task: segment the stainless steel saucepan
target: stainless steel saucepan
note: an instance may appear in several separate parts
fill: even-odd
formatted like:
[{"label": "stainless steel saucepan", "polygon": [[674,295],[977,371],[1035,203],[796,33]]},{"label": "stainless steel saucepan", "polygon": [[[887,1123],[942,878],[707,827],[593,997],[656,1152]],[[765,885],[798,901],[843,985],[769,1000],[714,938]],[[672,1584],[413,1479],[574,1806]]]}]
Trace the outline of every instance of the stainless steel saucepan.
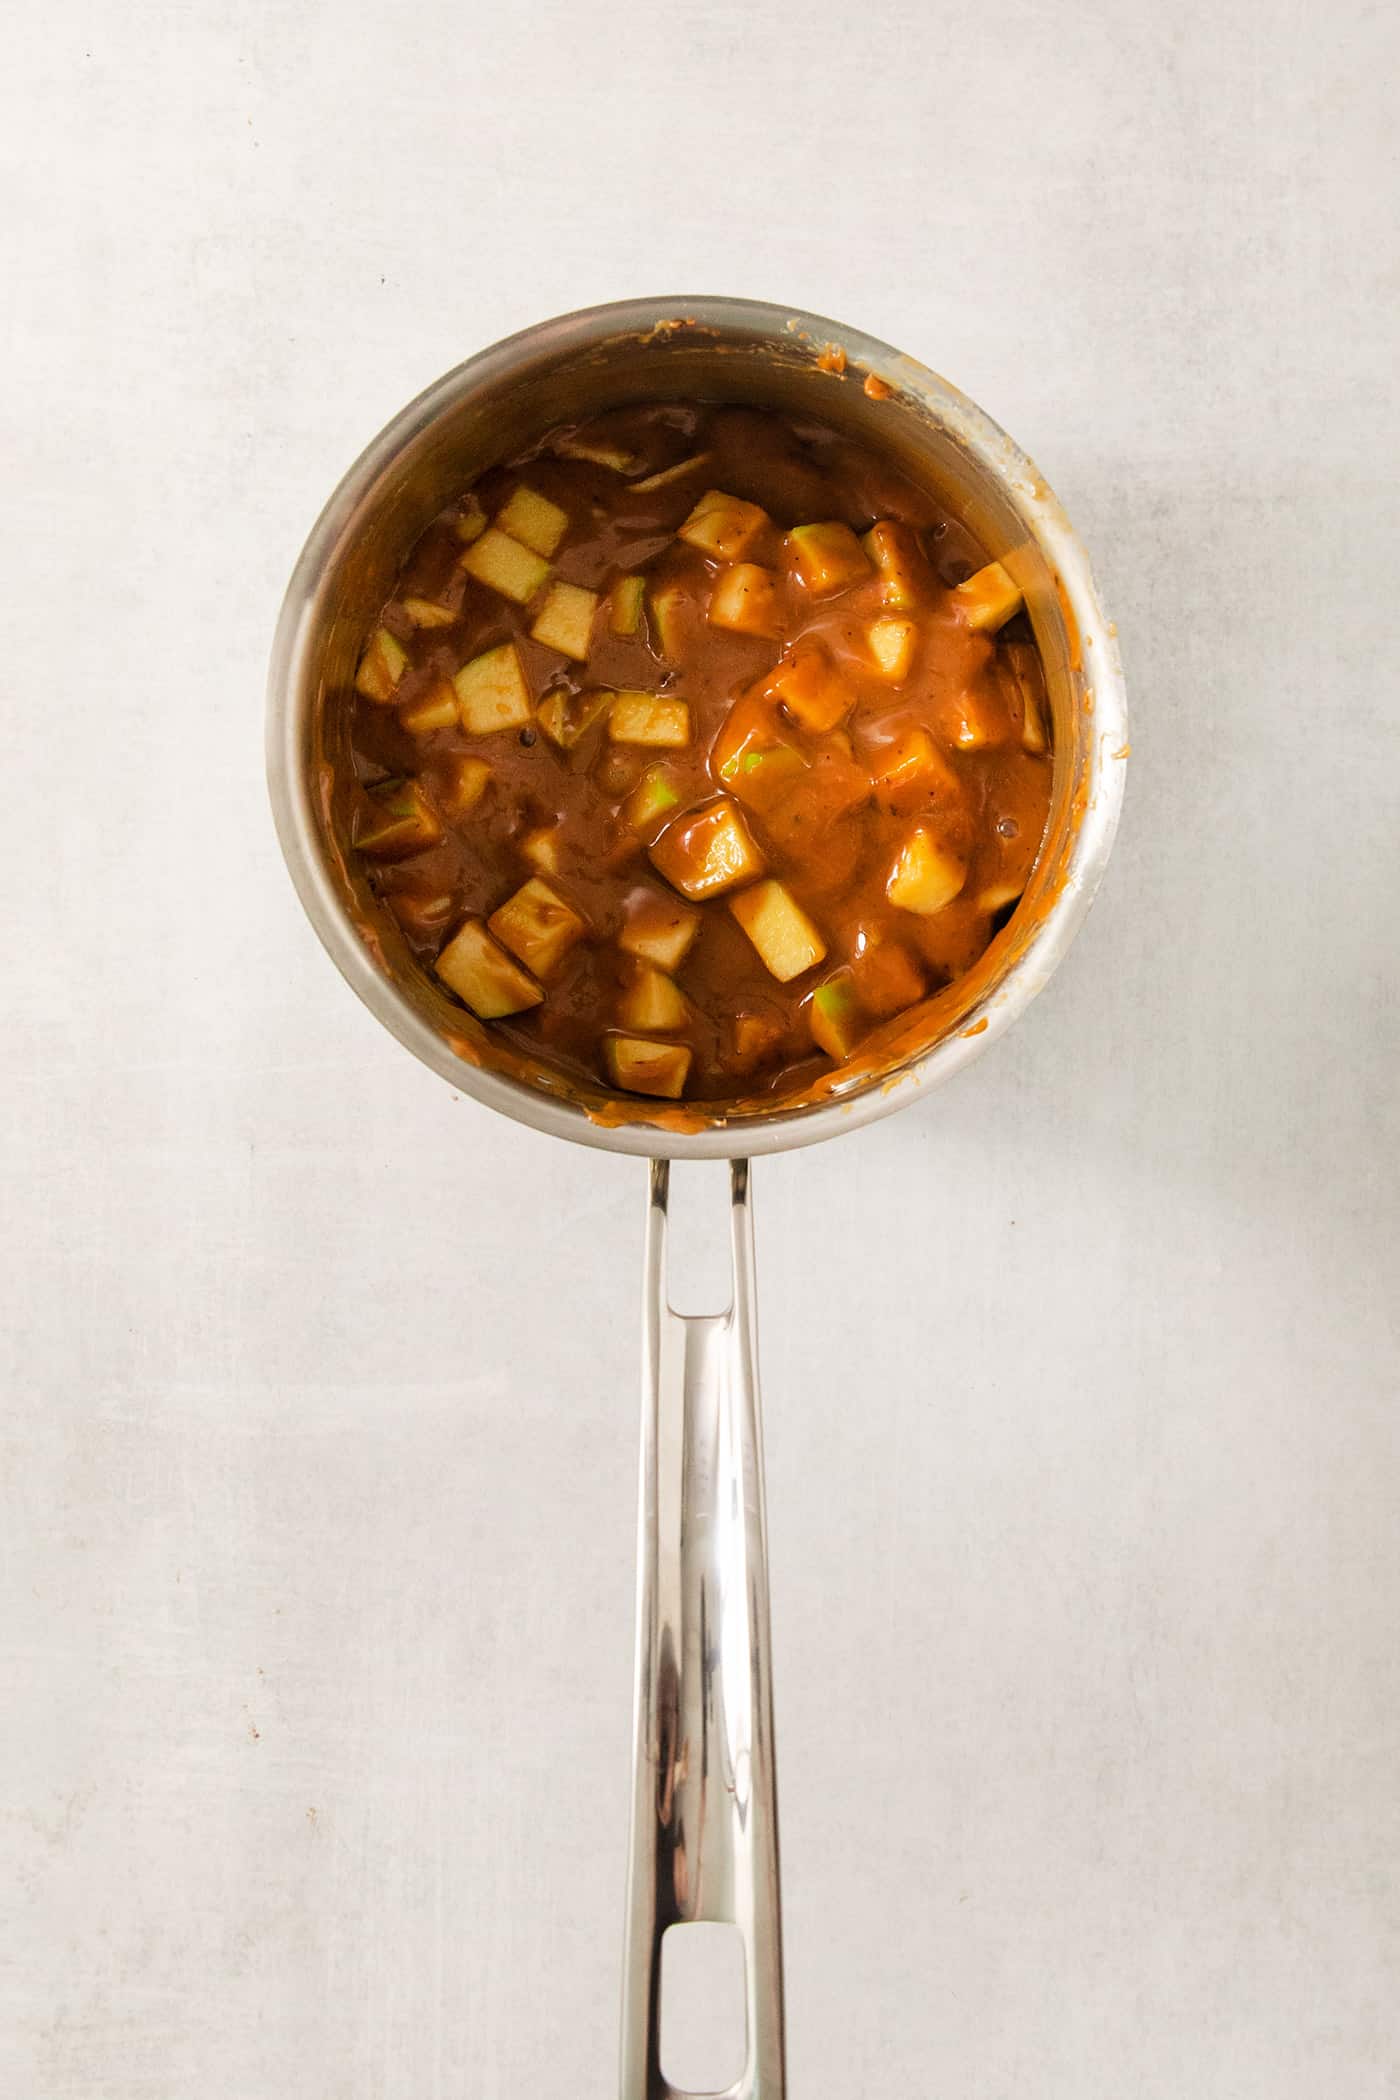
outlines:
[{"label": "stainless steel saucepan", "polygon": [[[292,878],[317,934],[354,990],[399,1040],[455,1087],[541,1132],[651,1159],[645,1282],[634,1769],[624,1978],[622,2100],[675,2095],[659,2060],[661,1944],[671,1924],[713,1920],[738,1927],[744,1944],[747,2056],[728,2100],[782,2100],[785,2084],[779,1881],[749,1159],[834,1136],[899,1108],[979,1054],[1022,1013],[1065,953],[1107,863],[1122,800],[1127,731],[1120,661],[1083,553],[1059,505],[1027,458],[975,405],[927,369],[858,331],[781,307],[721,298],[666,299],[610,305],[543,322],[467,360],[398,414],[347,473],[312,531],[289,586],[272,653],[267,758],[277,829]],[[483,1031],[420,972],[346,856],[332,792],[338,716],[324,701],[352,680],[357,648],[419,531],[480,471],[526,446],[548,427],[630,402],[671,397],[764,404],[862,436],[936,493],[1021,583],[1046,670],[1054,727],[1054,779],[1048,833],[1022,904],[977,967],[933,1004],[922,1037],[895,1044],[882,1070],[858,1069],[813,1098],[776,1108],[675,1117],[642,1100],[629,1107],[564,1089],[546,1072],[479,1062]],[[665,1287],[668,1161],[731,1160],[733,1299],[725,1314],[697,1319],[672,1312]]]}]

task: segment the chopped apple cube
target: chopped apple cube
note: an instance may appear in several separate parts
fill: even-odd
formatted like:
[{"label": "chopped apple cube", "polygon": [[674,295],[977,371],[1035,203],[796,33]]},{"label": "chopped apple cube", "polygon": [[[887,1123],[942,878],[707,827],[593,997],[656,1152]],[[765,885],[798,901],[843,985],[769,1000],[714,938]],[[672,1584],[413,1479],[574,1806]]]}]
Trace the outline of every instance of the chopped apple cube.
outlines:
[{"label": "chopped apple cube", "polygon": [[635,905],[618,936],[618,945],[627,953],[657,966],[660,970],[673,973],[687,954],[699,930],[701,915],[657,892],[649,892]]},{"label": "chopped apple cube", "polygon": [[434,967],[437,974],[480,1019],[492,1020],[538,1005],[544,996],[541,987],[496,944],[479,918],[469,918],[437,957]]},{"label": "chopped apple cube", "polygon": [[824,959],[826,948],[820,933],[790,891],[779,881],[769,878],[731,899],[729,908],[771,974],[781,982],[787,983]]},{"label": "chopped apple cube", "polygon": [[631,1092],[673,1099],[681,1098],[693,1054],[688,1047],[635,1037],[611,1035],[604,1040],[604,1057],[608,1075],[614,1086]]},{"label": "chopped apple cube", "polygon": [[925,978],[905,947],[897,941],[887,940],[865,948],[851,965],[852,974],[862,1005],[874,1016],[885,1017],[904,1010],[922,999],[926,989]]},{"label": "chopped apple cube", "polygon": [[774,797],[806,770],[808,759],[784,734],[772,704],[761,694],[753,691],[734,702],[711,748],[710,763],[720,785],[760,810],[770,805]]},{"label": "chopped apple cube", "polygon": [[777,579],[772,571],[754,563],[736,563],[723,569],[713,589],[708,609],[709,624],[728,631],[760,637],[772,637],[781,630],[781,612],[777,598]]},{"label": "chopped apple cube", "polygon": [[764,748],[750,749],[744,752],[729,783],[730,791],[739,799],[761,812],[771,808],[778,798],[807,771],[807,762],[794,746],[777,743]]},{"label": "chopped apple cube", "polygon": [[547,979],[587,929],[584,921],[549,884],[538,876],[532,877],[486,921],[491,933],[541,980]]},{"label": "chopped apple cube", "polygon": [[670,817],[682,804],[682,790],[665,765],[659,764],[647,768],[630,792],[621,809],[622,820],[633,830],[643,835]]},{"label": "chopped apple cube", "polygon": [[780,1042],[784,1032],[782,1024],[772,1016],[741,1012],[733,1017],[729,1030],[734,1062],[750,1071]]},{"label": "chopped apple cube", "polygon": [[640,575],[631,575],[622,578],[615,584],[609,598],[609,624],[613,633],[620,636],[634,636],[641,628],[645,591],[645,579]]},{"label": "chopped apple cube", "polygon": [[621,690],[614,695],[608,716],[608,735],[613,742],[663,748],[682,748],[691,741],[691,725],[689,708],[685,701],[635,690]]},{"label": "chopped apple cube", "polygon": [[357,690],[370,699],[382,703],[390,702],[408,661],[404,648],[387,628],[381,627],[376,631],[361,658],[354,681]]},{"label": "chopped apple cube", "polygon": [[800,647],[779,665],[770,680],[771,689],[802,726],[814,735],[824,735],[836,728],[854,706],[855,694],[818,644]]},{"label": "chopped apple cube", "polygon": [[644,966],[622,993],[618,1005],[618,1019],[624,1027],[642,1032],[673,1033],[684,1025],[687,1011],[685,999],[673,978],[656,968]]},{"label": "chopped apple cube", "polygon": [[895,683],[904,682],[912,667],[917,637],[917,629],[912,621],[902,618],[882,618],[871,623],[866,630],[866,638],[873,666],[881,677]]},{"label": "chopped apple cube", "polygon": [[531,627],[532,639],[579,661],[587,658],[592,624],[599,597],[594,591],[568,583],[555,582],[551,587]]},{"label": "chopped apple cube", "polygon": [[1038,652],[1032,645],[1024,643],[1003,643],[1001,649],[1021,703],[1021,741],[1023,749],[1034,755],[1043,754],[1048,747],[1047,710],[1043,668]]},{"label": "chopped apple cube", "polygon": [[514,491],[495,521],[497,528],[540,556],[548,558],[554,555],[568,528],[568,513],[536,491],[520,484]]},{"label": "chopped apple cube", "polygon": [[871,573],[869,562],[853,530],[843,523],[833,521],[797,526],[787,536],[800,580],[813,595],[824,596],[839,592],[864,579]]},{"label": "chopped apple cube", "polygon": [[1009,730],[1000,694],[989,693],[983,681],[979,680],[949,698],[939,711],[938,726],[948,741],[961,751],[979,749],[990,743],[1004,741]]},{"label": "chopped apple cube", "polygon": [[673,661],[680,653],[693,604],[692,594],[684,585],[672,582],[653,590],[650,599],[651,620],[661,656]]},{"label": "chopped apple cube", "polygon": [[978,911],[991,915],[1018,901],[1025,887],[1025,879],[1005,880],[987,885],[977,893],[974,905]]},{"label": "chopped apple cube", "polygon": [[573,693],[564,688],[556,688],[547,694],[537,710],[537,721],[548,737],[563,750],[572,749],[611,705],[613,694],[610,689],[596,689],[582,693]]},{"label": "chopped apple cube", "polygon": [[765,863],[740,810],[723,797],[696,813],[677,818],[649,848],[651,859],[662,875],[686,896],[699,902],[764,874]]},{"label": "chopped apple cube", "polygon": [[908,837],[886,881],[886,892],[893,904],[914,914],[927,916],[937,913],[961,892],[967,873],[965,865],[927,826],[917,826]]},{"label": "chopped apple cube", "polygon": [[493,524],[468,550],[461,564],[475,579],[513,601],[524,604],[534,598],[549,577],[550,563]]},{"label": "chopped apple cube", "polygon": [[484,735],[520,727],[529,722],[532,712],[529,692],[515,646],[509,642],[478,655],[460,669],[453,680],[462,726],[469,735]]},{"label": "chopped apple cube", "polygon": [[452,526],[458,540],[468,546],[482,535],[487,523],[485,512],[476,496],[470,494],[464,499],[462,510],[452,518]]},{"label": "chopped apple cube", "polygon": [[399,709],[399,721],[414,737],[426,737],[439,730],[455,727],[459,718],[455,690],[449,680],[438,680],[423,696]]},{"label": "chopped apple cube", "polygon": [[703,494],[679,529],[678,536],[709,558],[724,562],[738,562],[768,523],[767,513],[756,504],[712,488]]},{"label": "chopped apple cube", "polygon": [[558,874],[560,869],[560,846],[562,826],[532,828],[519,841],[521,854],[542,874]]},{"label": "chopped apple cube", "polygon": [[691,456],[632,483],[631,487],[634,492],[644,494],[654,493],[669,487],[709,466],[711,454],[705,453]]},{"label": "chopped apple cube", "polygon": [[842,1061],[850,1055],[863,1032],[861,1011],[848,976],[837,975],[820,984],[813,993],[808,1015],[813,1041],[835,1061]]},{"label": "chopped apple cube", "polygon": [[1020,607],[1023,601],[1022,591],[1000,563],[992,561],[950,592],[951,601],[963,614],[969,627],[976,631],[993,631],[1003,626]]},{"label": "chopped apple cube", "polygon": [[861,545],[880,573],[884,604],[898,611],[913,611],[931,587],[933,579],[911,528],[886,519],[877,523],[862,538]]},{"label": "chopped apple cube", "polygon": [[553,449],[558,457],[602,466],[624,475],[631,472],[638,462],[635,455],[609,443],[584,439],[576,436],[555,441]]},{"label": "chopped apple cube", "polygon": [[451,607],[425,598],[410,596],[402,600],[403,610],[417,629],[436,629],[448,627],[454,624],[459,615]]},{"label": "chopped apple cube", "polygon": [[388,893],[386,900],[395,917],[406,931],[425,939],[437,936],[456,911],[456,899],[453,891],[404,889]]},{"label": "chopped apple cube", "polygon": [[491,767],[484,761],[474,756],[456,755],[448,764],[444,787],[439,799],[445,811],[456,818],[469,813],[480,800],[491,778]]},{"label": "chopped apple cube", "polygon": [[882,748],[872,762],[871,772],[878,793],[890,797],[914,789],[926,789],[936,784],[959,796],[961,791],[949,765],[926,728],[916,725],[906,729],[890,744]]},{"label": "chopped apple cube", "polygon": [[391,783],[371,793],[369,811],[362,812],[355,830],[354,843],[360,852],[375,859],[401,859],[438,843],[444,834],[442,825],[415,781]]}]

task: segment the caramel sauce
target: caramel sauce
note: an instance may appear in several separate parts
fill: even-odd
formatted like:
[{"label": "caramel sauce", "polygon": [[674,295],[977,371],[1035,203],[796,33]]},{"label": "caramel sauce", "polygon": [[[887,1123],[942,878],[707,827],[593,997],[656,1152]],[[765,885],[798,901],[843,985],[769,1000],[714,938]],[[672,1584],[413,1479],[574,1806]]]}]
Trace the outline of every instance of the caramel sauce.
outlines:
[{"label": "caramel sauce", "polygon": [[[759,1104],[820,1089],[834,1058],[813,1043],[812,991],[833,979],[855,996],[858,1041],[900,1034],[898,1019],[972,970],[1013,908],[1038,852],[1050,803],[1051,754],[1026,747],[1023,692],[1028,660],[1048,729],[1043,682],[1023,614],[997,632],[976,632],[951,593],[988,558],[960,523],[874,452],[835,431],[752,409],[666,403],[630,409],[549,433],[526,454],[484,475],[412,548],[380,620],[408,657],[388,703],[345,691],[328,704],[347,711],[352,837],[361,836],[388,781],[415,781],[442,834],[421,850],[363,863],[372,885],[426,973],[465,918],[487,918],[539,871],[524,842],[552,834],[559,863],[543,877],[586,926],[545,984],[541,1002],[486,1029],[533,1069],[557,1073],[597,1095],[602,1051],[638,965],[618,947],[618,934],[650,897],[676,898],[648,854],[665,824],[635,829],[624,814],[642,776],[659,766],[674,797],[664,823],[680,827],[731,789],[764,863],[819,931],[826,957],[785,984],[772,975],[721,894],[698,902],[699,932],[675,972],[686,1012],[665,1035],[690,1049],[686,1102]],[[414,735],[404,723],[473,657],[512,641],[534,706],[555,697],[581,719],[599,689],[634,690],[685,703],[691,735],[683,747],[652,749],[610,741],[605,713],[564,750],[535,722],[473,737],[457,721]],[[540,597],[521,607],[465,571],[461,520],[476,504],[493,519],[521,484],[557,505],[569,518],[549,578],[602,594],[584,664],[530,637]],[[722,565],[675,535],[706,489],[760,505],[767,520],[740,557],[774,578],[765,634],[729,633],[707,617]],[[863,534],[878,520],[899,526],[911,576],[908,606],[891,609],[884,575],[871,568],[844,589],[815,594],[794,557],[791,528],[831,520]],[[899,908],[886,886],[905,840],[925,826],[966,872],[955,896],[931,913]],[[791,743],[804,765],[782,797],[759,804],[716,765],[741,740],[749,717]],[[815,729],[773,692],[774,671],[809,658],[830,668],[854,700],[836,724]],[[611,631],[608,597],[621,578],[642,574],[648,598],[669,594],[665,649],[650,611],[634,635]],[[912,666],[894,681],[872,659],[870,627],[883,618],[909,619],[918,630]],[[466,758],[489,765],[489,785],[464,815],[452,814],[452,787]],[[901,780],[890,769],[913,731],[933,742],[937,764]],[[699,467],[649,492],[635,485],[698,454]],[[416,626],[408,601],[442,608],[443,625]],[[626,470],[580,454],[615,450]],[[683,1106],[664,1111],[668,1121],[706,1115]]]}]

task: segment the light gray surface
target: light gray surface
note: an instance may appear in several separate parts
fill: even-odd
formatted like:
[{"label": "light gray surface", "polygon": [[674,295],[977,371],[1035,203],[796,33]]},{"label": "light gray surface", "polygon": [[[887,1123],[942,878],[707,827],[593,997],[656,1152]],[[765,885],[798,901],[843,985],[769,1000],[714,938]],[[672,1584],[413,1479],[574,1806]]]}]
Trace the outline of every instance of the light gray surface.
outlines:
[{"label": "light gray surface", "polygon": [[788,299],[861,323],[948,372],[1036,455],[1088,541],[1121,632],[1136,715],[1128,815],[1106,889],[1072,958],[1018,1034],[942,1095],[852,1140],[764,1165],[756,1180],[768,1421],[794,2092],[1038,2100],[1375,2100],[1400,2091],[1396,1324],[1397,780],[1393,15],[1365,6],[850,9],[192,5],[63,5],[11,31],[3,140],[8,248],[3,376],[7,900],[5,1482],[1,1617],[0,2090],[18,2100],[485,2100],[613,2090],[627,1755],[641,1169],[540,1141],[456,1099],[374,1028],[315,949],[275,854],[259,770],[262,665],[284,577],[323,494],[388,412],[462,353],[542,314],[607,296],[699,286]]}]

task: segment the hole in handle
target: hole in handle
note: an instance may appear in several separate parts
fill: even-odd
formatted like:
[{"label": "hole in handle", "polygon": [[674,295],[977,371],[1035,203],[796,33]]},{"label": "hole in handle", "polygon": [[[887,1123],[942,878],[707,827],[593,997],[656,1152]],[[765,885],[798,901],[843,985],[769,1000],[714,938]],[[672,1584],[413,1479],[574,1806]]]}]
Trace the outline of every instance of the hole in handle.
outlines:
[{"label": "hole in handle", "polygon": [[748,2047],[743,1936],[735,1925],[718,1922],[693,1922],[670,1925],[662,1938],[659,2034],[659,2058],[663,2076],[681,2092],[700,2095],[722,2092],[737,2080],[746,2066]]}]

